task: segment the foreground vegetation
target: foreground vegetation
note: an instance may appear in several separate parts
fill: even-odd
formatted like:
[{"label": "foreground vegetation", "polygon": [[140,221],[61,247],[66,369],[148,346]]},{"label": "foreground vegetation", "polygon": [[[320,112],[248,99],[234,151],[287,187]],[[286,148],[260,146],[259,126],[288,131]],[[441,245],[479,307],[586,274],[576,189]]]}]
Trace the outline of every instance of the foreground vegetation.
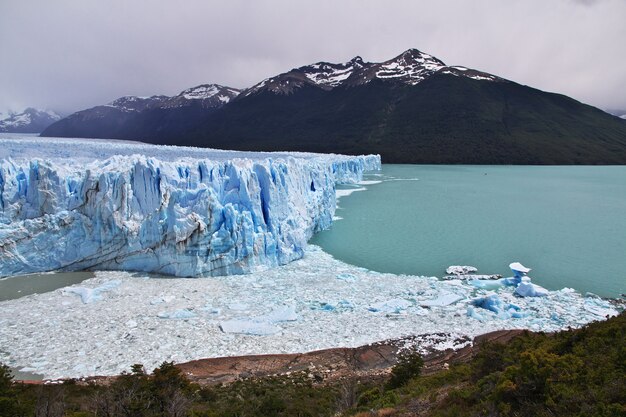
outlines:
[{"label": "foreground vegetation", "polygon": [[373,378],[367,381],[350,379],[321,383],[305,373],[286,376],[239,381],[225,386],[203,387],[190,383],[172,363],[165,362],[150,375],[139,364],[107,386],[93,384],[85,385],[72,381],[56,385],[26,385],[14,383],[7,367],[0,366],[0,417],[39,416],[53,417],[172,416],[240,417],[255,416],[413,416],[626,416],[626,313],[604,322],[594,323],[582,329],[566,331],[553,335],[527,332],[505,345],[488,343],[481,346],[477,355],[470,361],[430,375],[420,375],[423,363],[421,357],[413,352],[406,352],[386,380]]}]

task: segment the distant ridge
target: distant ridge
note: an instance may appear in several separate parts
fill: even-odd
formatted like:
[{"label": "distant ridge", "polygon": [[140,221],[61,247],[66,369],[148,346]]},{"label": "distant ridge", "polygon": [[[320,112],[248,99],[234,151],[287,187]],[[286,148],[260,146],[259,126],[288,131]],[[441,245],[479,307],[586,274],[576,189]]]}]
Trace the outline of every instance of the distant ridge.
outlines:
[{"label": "distant ridge", "polygon": [[460,66],[448,66],[435,57],[415,49],[409,49],[396,57],[381,63],[366,62],[358,56],[344,63],[321,62],[300,67],[264,80],[245,90],[209,84],[185,91],[174,97],[124,98],[122,104],[115,102],[76,113],[54,124],[44,131],[42,136],[86,137],[132,139],[152,143],[263,151],[291,150],[353,154],[380,153],[385,163],[543,164],[626,164],[626,121],[563,95],[544,92],[480,71]]},{"label": "distant ridge", "polygon": [[50,110],[43,110],[29,107],[20,113],[10,113],[7,115],[0,116],[0,133],[40,133],[53,123],[61,119],[61,116]]}]

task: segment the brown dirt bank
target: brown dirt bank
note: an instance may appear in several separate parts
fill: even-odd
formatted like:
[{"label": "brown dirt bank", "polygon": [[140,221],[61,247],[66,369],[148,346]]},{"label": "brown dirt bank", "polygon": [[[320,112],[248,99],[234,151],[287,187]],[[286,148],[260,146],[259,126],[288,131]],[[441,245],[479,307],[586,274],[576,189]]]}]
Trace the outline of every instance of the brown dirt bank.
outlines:
[{"label": "brown dirt bank", "polygon": [[[389,340],[355,348],[334,348],[299,354],[276,354],[202,359],[176,365],[188,376],[191,381],[204,385],[232,382],[239,379],[254,377],[258,378],[276,375],[287,375],[298,372],[304,372],[316,382],[330,381],[345,378],[375,377],[387,374],[397,361],[398,353],[406,346],[419,346],[419,336],[401,339]],[[471,344],[457,350],[449,349],[442,351],[431,349],[424,355],[423,374],[431,374],[452,364],[466,362],[473,357],[481,343],[488,341],[504,343],[523,332],[523,330],[504,330],[489,333],[476,337]]]},{"label": "brown dirt bank", "polygon": [[[375,378],[386,375],[397,361],[398,353],[410,345],[420,348],[420,341],[435,338],[446,338],[445,334],[429,335],[415,336],[399,339],[388,340],[354,348],[334,348],[298,354],[275,354],[240,356],[202,359],[175,365],[193,382],[203,385],[215,385],[253,377],[258,378],[304,372],[316,383],[330,382],[339,379]],[[424,354],[424,363],[423,374],[431,374],[455,363],[463,363],[469,361],[479,349],[480,344],[486,341],[505,343],[526,330],[501,330],[478,336],[470,344],[468,339],[457,339],[455,345],[466,345],[459,349],[436,350],[430,347]],[[117,377],[96,376],[78,379],[78,384],[108,384]],[[31,384],[40,384],[61,383],[62,380],[48,381],[24,380],[19,382]]]}]

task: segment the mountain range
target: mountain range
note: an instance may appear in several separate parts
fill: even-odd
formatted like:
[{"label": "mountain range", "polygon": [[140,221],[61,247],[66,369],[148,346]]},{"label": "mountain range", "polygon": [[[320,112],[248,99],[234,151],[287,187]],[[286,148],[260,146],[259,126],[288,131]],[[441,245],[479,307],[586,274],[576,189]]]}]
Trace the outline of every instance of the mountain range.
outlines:
[{"label": "mountain range", "polygon": [[49,126],[53,123],[60,120],[61,116],[52,111],[46,110],[41,110],[30,107],[19,113],[12,112],[6,115],[0,115],[0,133],[39,133]]},{"label": "mountain range", "polygon": [[43,132],[42,136],[84,137],[130,139],[159,144],[186,145],[227,149],[269,151],[274,150],[328,152],[350,154],[379,153],[386,163],[552,164],[626,164],[626,121],[563,95],[546,92],[516,83],[494,75],[461,66],[448,66],[436,57],[411,48],[391,60],[379,63],[365,62],[360,56],[339,64],[321,62],[297,68],[264,80],[245,90],[210,84],[188,89],[175,96],[124,97],[109,104],[78,112],[53,124]]}]

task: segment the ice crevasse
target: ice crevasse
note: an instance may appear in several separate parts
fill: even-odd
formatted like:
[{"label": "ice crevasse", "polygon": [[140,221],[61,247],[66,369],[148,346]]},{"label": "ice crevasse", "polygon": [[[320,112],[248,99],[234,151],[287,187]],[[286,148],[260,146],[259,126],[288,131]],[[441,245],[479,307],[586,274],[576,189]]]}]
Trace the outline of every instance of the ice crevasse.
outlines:
[{"label": "ice crevasse", "polygon": [[115,155],[88,163],[44,158],[26,159],[0,158],[0,276],[6,276],[56,270],[78,270],[89,269],[145,271],[184,277],[246,273],[258,267],[282,265],[301,257],[312,234],[330,226],[335,209],[335,184],[360,181],[363,171],[380,169],[380,156],[352,156],[298,154],[251,158],[246,154],[241,158],[178,158],[171,160],[134,155]]}]

